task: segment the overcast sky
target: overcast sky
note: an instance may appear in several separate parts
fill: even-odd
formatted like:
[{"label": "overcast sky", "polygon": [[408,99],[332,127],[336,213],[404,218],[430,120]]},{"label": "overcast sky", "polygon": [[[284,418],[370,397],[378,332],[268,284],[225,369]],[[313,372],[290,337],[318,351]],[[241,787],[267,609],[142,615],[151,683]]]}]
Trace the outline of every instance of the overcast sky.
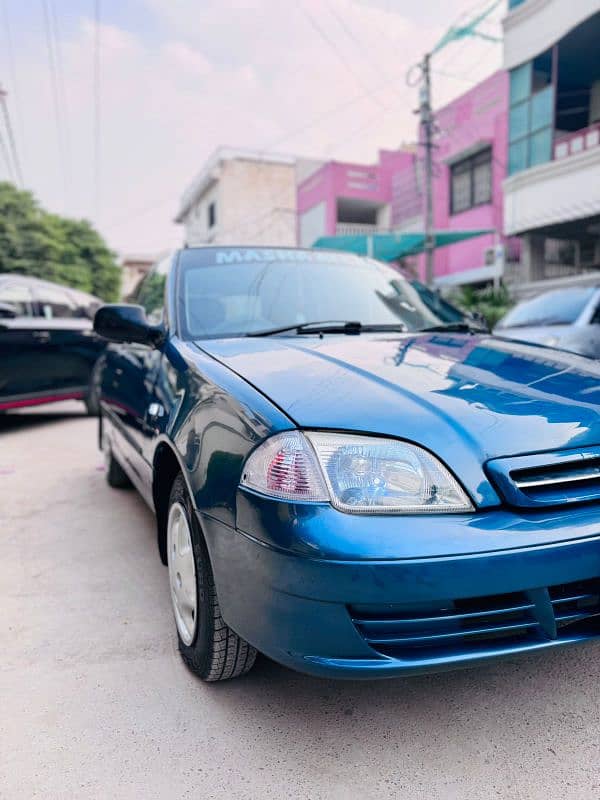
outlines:
[{"label": "overcast sky", "polygon": [[[182,191],[216,146],[228,145],[342,160],[375,161],[378,148],[393,148],[415,139],[416,90],[406,87],[405,72],[463,13],[488,7],[491,0],[177,0],[101,0],[100,141],[100,188],[97,203],[94,187],[94,0],[0,0],[0,83],[6,88],[26,184],[49,210],[92,220],[117,251],[151,253],[179,244],[182,230],[172,222]],[[438,107],[500,67],[501,45],[470,39],[447,47],[434,59],[434,102]],[[45,4],[56,24],[58,46],[53,47],[59,111],[57,120],[44,16]],[[503,9],[499,7],[481,30],[498,34]],[[7,177],[6,167],[0,159],[0,180]]]}]

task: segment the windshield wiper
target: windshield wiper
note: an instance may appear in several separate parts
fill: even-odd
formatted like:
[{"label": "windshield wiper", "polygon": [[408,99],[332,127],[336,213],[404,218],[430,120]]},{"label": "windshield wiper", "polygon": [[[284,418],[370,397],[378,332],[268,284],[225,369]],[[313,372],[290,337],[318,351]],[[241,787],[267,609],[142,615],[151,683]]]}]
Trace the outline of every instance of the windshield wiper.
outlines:
[{"label": "windshield wiper", "polygon": [[471,322],[463,321],[458,321],[454,322],[442,323],[432,326],[418,329],[418,333],[437,332],[481,333],[489,333],[489,331],[484,327]]},{"label": "windshield wiper", "polygon": [[299,334],[305,333],[309,334],[338,333],[349,335],[357,335],[364,332],[381,332],[385,331],[396,332],[406,332],[408,327],[402,322],[386,324],[364,324],[358,321],[323,321],[321,322],[311,322],[246,333],[246,337],[258,337],[276,335],[281,333],[292,332]]},{"label": "windshield wiper", "polygon": [[534,327],[556,326],[561,325],[567,325],[572,324],[572,322],[555,318],[544,318],[537,320],[532,320],[503,326],[499,329],[512,329]]}]

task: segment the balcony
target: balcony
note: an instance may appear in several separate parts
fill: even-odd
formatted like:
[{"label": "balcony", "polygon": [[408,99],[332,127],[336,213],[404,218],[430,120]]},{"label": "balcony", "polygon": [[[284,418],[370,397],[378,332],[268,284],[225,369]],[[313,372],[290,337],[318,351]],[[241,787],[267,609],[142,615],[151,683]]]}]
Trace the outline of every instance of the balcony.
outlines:
[{"label": "balcony", "polygon": [[504,52],[503,67],[510,70],[527,61],[534,58],[541,52],[550,47],[578,25],[592,16],[598,9],[597,0],[534,0],[518,3],[513,1],[503,22],[504,36]]},{"label": "balcony", "polygon": [[553,151],[554,159],[558,160],[590,150],[596,147],[600,144],[600,123],[597,123],[584,129],[566,134],[556,138]]},{"label": "balcony", "polygon": [[554,148],[555,160],[518,172],[504,181],[504,209],[505,231],[506,235],[513,235],[600,215],[600,147],[593,143],[598,132],[594,129],[575,133],[557,140]]}]

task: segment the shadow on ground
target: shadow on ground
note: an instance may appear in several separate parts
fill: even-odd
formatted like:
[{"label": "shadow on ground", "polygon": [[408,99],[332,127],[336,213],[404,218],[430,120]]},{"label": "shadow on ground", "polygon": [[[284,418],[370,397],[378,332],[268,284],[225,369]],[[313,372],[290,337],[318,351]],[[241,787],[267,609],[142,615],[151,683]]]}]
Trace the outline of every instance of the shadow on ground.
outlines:
[{"label": "shadow on ground", "polygon": [[0,413],[0,434],[4,432],[15,432],[40,426],[45,426],[83,417],[87,417],[85,410],[80,411],[58,412],[14,412]]},{"label": "shadow on ground", "polygon": [[[296,719],[299,726],[317,724],[315,732],[340,731],[340,725],[367,725],[380,736],[390,729],[390,712],[400,728],[420,730],[422,723],[436,719],[449,733],[455,723],[465,726],[479,714],[488,717],[491,709],[495,708],[525,731],[532,720],[548,715],[547,726],[541,725],[538,735],[549,734],[558,717],[566,725],[569,718],[583,718],[597,712],[589,707],[589,697],[574,691],[574,677],[585,675],[587,681],[600,686],[600,642],[594,641],[580,645],[494,662],[484,666],[429,675],[366,681],[324,679],[301,675],[260,655],[252,672],[242,679],[207,685],[218,703],[229,708],[232,714],[240,705],[252,710],[258,726],[271,726],[279,716]],[[202,692],[203,683],[196,678],[198,691]]]}]

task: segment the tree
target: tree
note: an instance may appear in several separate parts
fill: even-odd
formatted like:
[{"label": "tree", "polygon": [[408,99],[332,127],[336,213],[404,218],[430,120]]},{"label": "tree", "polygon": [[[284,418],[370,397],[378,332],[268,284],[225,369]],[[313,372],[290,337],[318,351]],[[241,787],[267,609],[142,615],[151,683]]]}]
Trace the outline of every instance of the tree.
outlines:
[{"label": "tree", "polygon": [[491,328],[507,313],[515,303],[505,285],[500,285],[497,289],[491,286],[479,289],[466,285],[449,297],[452,302],[464,311],[479,313],[484,317]]},{"label": "tree", "polygon": [[84,220],[73,220],[49,213],[42,209],[30,192],[18,190],[15,186],[7,182],[0,182],[0,272],[14,272],[41,278],[59,283],[94,294],[107,301],[116,301],[119,296],[121,273],[114,254],[90,223]]}]

